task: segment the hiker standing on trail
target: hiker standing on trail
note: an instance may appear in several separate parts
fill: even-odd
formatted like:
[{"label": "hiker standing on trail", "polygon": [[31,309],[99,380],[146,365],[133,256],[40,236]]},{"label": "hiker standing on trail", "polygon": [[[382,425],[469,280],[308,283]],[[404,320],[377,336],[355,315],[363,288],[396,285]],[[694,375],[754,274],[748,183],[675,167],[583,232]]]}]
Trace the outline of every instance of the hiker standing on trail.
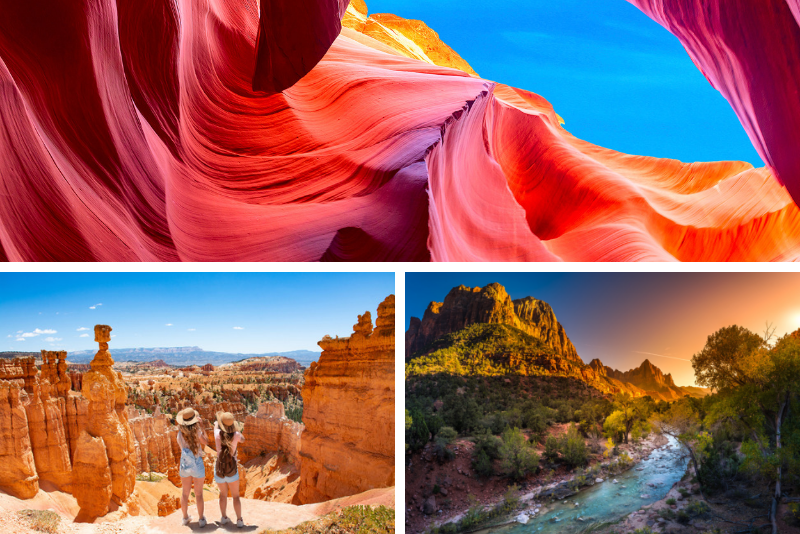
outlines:
[{"label": "hiker standing on trail", "polygon": [[228,412],[218,412],[214,430],[217,459],[214,472],[214,478],[220,489],[219,501],[221,514],[221,524],[226,524],[230,521],[226,514],[228,492],[232,496],[234,509],[237,516],[237,527],[241,529],[244,525],[241,513],[241,505],[239,493],[239,476],[237,462],[237,445],[245,439],[241,433],[242,424],[236,421],[232,413]]},{"label": "hiker standing on trail", "polygon": [[203,460],[203,447],[208,445],[208,441],[199,423],[201,419],[199,413],[192,408],[186,408],[177,414],[176,421],[180,427],[177,436],[177,442],[181,449],[180,468],[179,474],[182,484],[182,491],[181,508],[183,515],[182,525],[185,526],[189,524],[192,518],[188,514],[188,503],[192,487],[194,487],[197,508],[200,518],[198,523],[200,528],[204,527],[207,523],[204,514],[203,486],[205,478],[205,466]]}]

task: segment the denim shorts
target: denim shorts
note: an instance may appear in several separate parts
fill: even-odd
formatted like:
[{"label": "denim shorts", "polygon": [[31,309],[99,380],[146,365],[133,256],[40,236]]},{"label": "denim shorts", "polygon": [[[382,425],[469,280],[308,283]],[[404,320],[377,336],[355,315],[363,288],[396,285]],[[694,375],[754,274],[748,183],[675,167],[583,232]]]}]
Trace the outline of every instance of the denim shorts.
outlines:
[{"label": "denim shorts", "polygon": [[234,475],[227,477],[218,477],[216,469],[216,465],[215,463],[214,472],[214,479],[217,484],[235,482],[239,480],[238,467],[237,471]]},{"label": "denim shorts", "polygon": [[189,448],[184,448],[181,453],[179,477],[184,478],[190,477],[194,478],[205,478],[205,467],[202,456],[195,456]]}]

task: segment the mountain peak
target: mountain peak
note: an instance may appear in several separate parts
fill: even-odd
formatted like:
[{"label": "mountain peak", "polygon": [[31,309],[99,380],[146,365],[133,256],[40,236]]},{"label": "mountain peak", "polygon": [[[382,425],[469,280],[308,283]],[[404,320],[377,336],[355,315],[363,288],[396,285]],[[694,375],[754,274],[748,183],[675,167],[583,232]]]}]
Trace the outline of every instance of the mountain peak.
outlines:
[{"label": "mountain peak", "polygon": [[547,303],[532,297],[512,300],[503,284],[494,282],[482,287],[456,286],[450,290],[442,303],[432,301],[428,306],[421,321],[412,317],[410,327],[406,335],[406,353],[407,359],[413,354],[426,348],[430,343],[443,336],[460,330],[472,324],[503,324],[511,326],[539,339],[555,350],[557,354],[575,363],[583,363],[563,327],[556,318],[551,306]]}]

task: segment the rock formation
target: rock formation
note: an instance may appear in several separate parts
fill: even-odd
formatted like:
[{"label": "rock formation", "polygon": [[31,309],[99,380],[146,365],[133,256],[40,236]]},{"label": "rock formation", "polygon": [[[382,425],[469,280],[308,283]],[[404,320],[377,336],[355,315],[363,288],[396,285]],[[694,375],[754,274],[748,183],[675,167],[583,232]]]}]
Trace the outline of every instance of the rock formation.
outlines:
[{"label": "rock formation", "polygon": [[796,128],[798,75],[793,60],[800,41],[791,2],[770,0],[756,13],[746,1],[632,0],[684,41],[695,62],[731,102],[768,166],[759,170],[744,162],[689,163],[619,153],[575,138],[563,126],[551,104],[534,93],[470,76],[424,26],[386,16],[368,16],[362,1],[354,4],[347,27],[339,31],[347,0],[279,0],[261,3],[228,1],[223,8],[206,0],[124,2],[105,0],[64,2],[46,18],[32,2],[0,0],[0,118],[0,160],[3,192],[0,196],[0,260],[245,260],[502,261],[791,260],[800,256],[800,210],[775,175],[797,192]]},{"label": "rock formation", "polygon": [[72,380],[67,372],[66,351],[51,351],[41,350],[42,357],[41,378],[50,382],[54,388],[54,394],[60,397],[65,397],[72,388]]},{"label": "rock formation", "polygon": [[543,341],[567,361],[584,365],[563,327],[557,320],[551,306],[545,302],[529,297],[512,301],[502,284],[492,283],[483,288],[462,286],[454,287],[445,298],[443,303],[431,302],[425,312],[422,321],[412,317],[410,327],[406,334],[406,358],[424,349],[435,339],[477,323],[489,323],[506,324],[519,329]]},{"label": "rock formation", "polygon": [[303,390],[305,429],[302,436],[300,454],[301,476],[296,501],[303,504],[323,501],[354,494],[371,489],[394,485],[394,410],[395,296],[390,294],[378,307],[378,316],[374,330],[369,311],[360,317],[350,338],[333,338],[326,336],[319,343],[323,350],[318,362],[314,362],[306,372]]},{"label": "rock formation", "polygon": [[150,415],[129,406],[128,411],[128,417],[134,441],[134,461],[136,472],[155,472],[168,474],[171,468],[175,469],[178,465],[178,458],[174,457],[172,442],[175,438],[168,417],[160,412]]},{"label": "rock formation", "polygon": [[[107,513],[112,502],[118,506],[125,502],[134,490],[135,476],[135,452],[134,441],[125,404],[127,396],[125,385],[120,374],[112,369],[113,360],[108,352],[111,328],[105,325],[95,325],[95,341],[99,342],[100,348],[91,363],[91,370],[83,375],[83,395],[88,400],[87,429],[81,432],[74,456],[74,494],[81,508],[82,519],[89,520]],[[108,490],[103,489],[107,482]]]},{"label": "rock formation", "polygon": [[305,426],[285,417],[284,407],[281,402],[274,401],[260,404],[256,415],[248,415],[244,421],[244,434],[245,440],[239,447],[238,457],[242,463],[246,463],[253,458],[263,455],[278,452],[286,454],[288,460],[296,465],[300,464],[301,436]]},{"label": "rock formation", "polygon": [[37,472],[40,480],[40,484],[46,481],[51,483],[57,488],[63,491],[71,492],[72,474],[71,453],[67,427],[65,426],[66,418],[65,402],[63,398],[51,397],[52,385],[47,380],[42,380],[33,386],[33,391],[26,404],[29,435]]},{"label": "rock formation", "polygon": [[421,21],[404,19],[393,14],[375,14],[369,17],[367,4],[361,0],[351,0],[341,24],[387,45],[407,57],[423,61],[435,65],[455,68],[477,77],[478,75],[466,61],[440,39],[438,34]]},{"label": "rock formation", "polygon": [[[33,497],[39,490],[38,479],[28,429],[28,423],[26,411],[22,400],[26,395],[22,380],[0,380],[0,463],[2,467],[0,471],[0,489],[18,498],[25,499]],[[11,374],[10,365],[0,366],[0,372]],[[9,363],[1,360],[0,363]]]},{"label": "rock formation", "polygon": [[[575,378],[605,394],[628,393],[636,397],[649,395],[658,400],[675,400],[685,395],[704,396],[708,392],[700,388],[682,388],[675,385],[670,374],[665,374],[647,360],[638,368],[624,373],[607,367],[598,359],[592,360],[588,365],[584,364],[549,304],[530,296],[512,301],[502,285],[494,283],[483,288],[455,287],[449,292],[443,303],[431,302],[427,308],[422,320],[412,317],[406,335],[406,359],[413,362],[412,357],[422,357],[423,364],[418,366],[412,363],[406,370],[412,374],[433,372],[438,361],[424,361],[425,354],[432,352],[431,342],[475,324],[501,324],[511,326],[536,338],[551,349],[553,353],[531,343],[530,350],[516,349],[510,353],[506,352],[491,355],[491,360],[521,375],[549,375]],[[469,372],[469,366],[461,367]]]}]

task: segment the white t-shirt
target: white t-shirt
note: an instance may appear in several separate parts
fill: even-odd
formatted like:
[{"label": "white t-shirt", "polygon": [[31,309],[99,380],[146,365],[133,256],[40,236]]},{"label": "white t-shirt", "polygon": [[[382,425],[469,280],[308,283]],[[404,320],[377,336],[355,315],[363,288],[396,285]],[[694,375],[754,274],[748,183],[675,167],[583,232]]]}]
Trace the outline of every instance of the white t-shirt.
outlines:
[{"label": "white t-shirt", "polygon": [[[203,448],[204,434],[202,430],[198,428],[197,431],[197,437],[199,448],[197,456],[203,456]],[[177,434],[177,443],[182,449],[190,447],[184,438],[180,429]]]}]

